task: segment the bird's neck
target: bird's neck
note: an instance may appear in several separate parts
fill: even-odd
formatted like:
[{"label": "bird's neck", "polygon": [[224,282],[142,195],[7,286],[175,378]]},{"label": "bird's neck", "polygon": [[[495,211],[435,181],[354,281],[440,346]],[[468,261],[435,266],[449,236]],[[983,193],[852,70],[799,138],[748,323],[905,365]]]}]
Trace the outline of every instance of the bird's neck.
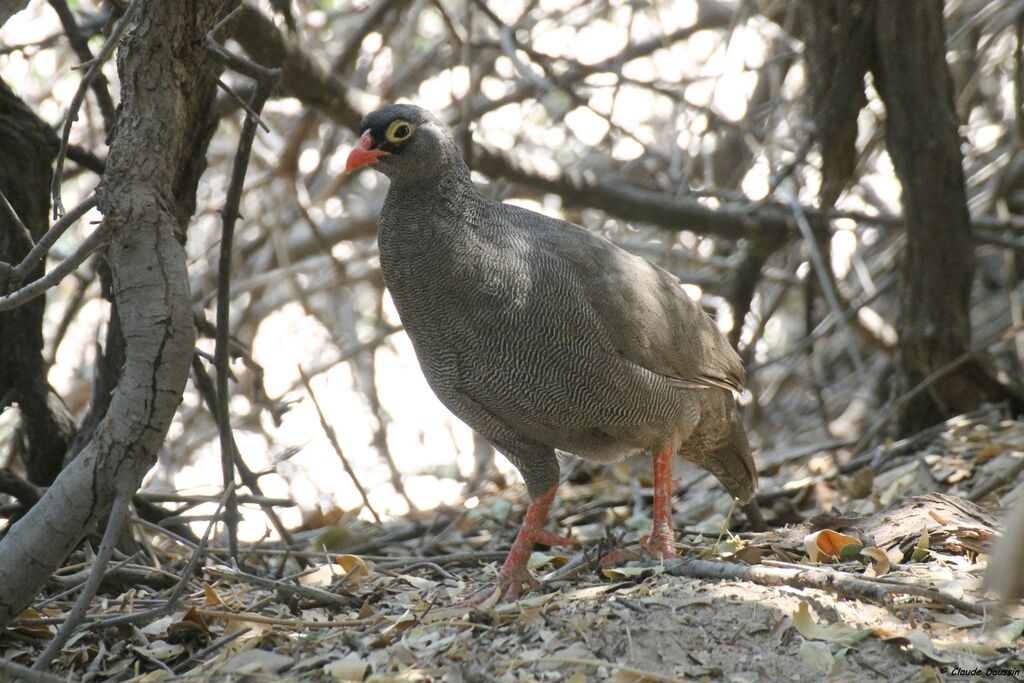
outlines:
[{"label": "bird's neck", "polygon": [[[436,172],[423,177],[409,178],[393,178],[385,202],[386,210],[402,213],[427,213],[435,217],[439,217],[447,215],[460,216],[480,202],[482,196],[471,180],[469,170],[460,157],[454,160],[440,160]],[[449,225],[458,226],[461,221],[452,221]],[[446,224],[442,221],[436,225]]]}]

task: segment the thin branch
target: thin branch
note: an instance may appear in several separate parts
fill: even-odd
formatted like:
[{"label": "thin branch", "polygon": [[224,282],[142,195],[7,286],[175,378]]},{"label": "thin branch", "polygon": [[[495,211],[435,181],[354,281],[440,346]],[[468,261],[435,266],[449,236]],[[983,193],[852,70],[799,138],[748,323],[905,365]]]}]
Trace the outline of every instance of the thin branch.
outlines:
[{"label": "thin branch", "polygon": [[381,524],[381,519],[370,502],[366,491],[359,480],[344,454],[333,429],[327,421],[309,381],[308,376],[300,365],[298,369],[302,382],[311,398],[323,429],[345,470],[357,489],[366,507],[377,522]]},{"label": "thin branch", "polygon": [[856,371],[862,379],[866,377],[866,368],[858,348],[847,318],[840,304],[839,299],[832,282],[831,269],[825,259],[814,236],[813,231],[805,212],[791,188],[788,189],[787,198],[804,242],[808,249],[813,267],[823,294],[830,309],[844,331],[845,346]]},{"label": "thin branch", "polygon": [[285,580],[278,580],[219,567],[208,567],[205,572],[217,577],[229,578],[265,588],[271,589],[282,595],[289,595],[344,609],[349,609],[360,606],[364,600],[356,596],[348,595],[340,595],[319,587],[294,584]]},{"label": "thin branch", "polygon": [[185,673],[192,664],[196,664],[203,661],[207,656],[229,644],[240,637],[246,635],[252,630],[251,627],[246,627],[219,638],[207,646],[197,651],[188,658],[172,668],[172,674],[179,675]]},{"label": "thin branch", "polygon": [[706,579],[747,581],[766,586],[789,586],[799,588],[813,588],[850,598],[867,599],[883,604],[890,604],[894,595],[911,595],[949,606],[969,614],[981,615],[985,613],[984,605],[960,599],[943,592],[922,586],[868,578],[818,566],[787,566],[745,565],[731,562],[690,559],[668,567],[666,573],[672,576]]},{"label": "thin branch", "polygon": [[21,681],[24,683],[65,683],[66,678],[60,677],[50,674],[36,671],[28,667],[6,659],[0,659],[0,672],[5,672],[12,675],[12,680]]},{"label": "thin branch", "polygon": [[61,282],[65,277],[76,269],[95,251],[106,246],[109,230],[103,225],[98,228],[85,239],[76,251],[42,277],[7,295],[0,297],[0,312],[12,309],[25,303],[44,293]]},{"label": "thin branch", "polygon": [[14,497],[26,510],[36,504],[43,494],[43,489],[20,477],[14,473],[3,468],[0,472],[0,493]]},{"label": "thin branch", "polygon": [[11,282],[13,286],[17,287],[47,254],[54,243],[75,223],[90,210],[96,206],[97,200],[96,194],[92,194],[77,206],[58,220],[38,241],[18,265],[14,267],[11,273]]},{"label": "thin branch", "polygon": [[239,207],[260,113],[280,78],[280,69],[268,69],[231,53],[217,42],[216,35],[240,11],[240,7],[229,13],[207,34],[206,49],[224,64],[253,79],[256,85],[252,95],[240,135],[222,215],[222,234],[220,247],[217,295],[215,353],[217,400],[217,420],[220,437],[222,472],[227,499],[225,521],[227,526],[232,559],[238,560],[237,526],[239,518],[238,504],[233,492],[234,472],[234,442],[231,431],[229,407],[228,376],[229,367],[230,285],[231,262],[235,224],[239,217]]},{"label": "thin branch", "polygon": [[[181,573],[180,579],[167,599],[159,606],[146,611],[98,619],[90,624],[104,627],[150,620],[162,617],[172,612],[176,607],[184,592],[189,580],[195,572],[202,558],[214,525],[221,517],[221,513],[229,496],[235,494],[234,482],[224,493],[219,501],[217,509],[209,522],[199,543],[194,546],[193,554],[190,558],[188,563]],[[190,545],[188,541],[179,537],[164,529],[160,529],[161,532],[173,536],[181,542]]]},{"label": "thin branch", "polygon": [[74,123],[78,118],[78,113],[84,101],[86,92],[102,69],[102,65],[112,56],[125,30],[134,17],[134,13],[140,5],[139,0],[132,0],[131,4],[118,22],[109,38],[97,56],[89,64],[88,70],[80,82],[66,114],[60,145],[55,165],[51,189],[54,219],[62,217],[65,213],[61,198],[61,189],[64,162],[67,154],[71,131]]},{"label": "thin branch", "polygon": [[90,263],[83,272],[79,271],[75,273],[76,279],[75,288],[73,292],[68,298],[55,331],[51,334],[50,349],[44,363],[48,369],[55,364],[59,350],[72,323],[84,304],[87,291],[97,274],[96,258]]},{"label": "thin branch", "polygon": [[45,671],[54,657],[58,655],[75,630],[85,617],[89,606],[97,592],[115,547],[117,538],[127,520],[131,494],[127,492],[121,492],[115,499],[110,511],[106,528],[89,576],[72,610],[56,635],[51,641],[32,667],[36,671]]},{"label": "thin branch", "polygon": [[[172,494],[153,492],[139,492],[136,497],[149,502],[158,503],[181,503],[190,507],[205,503],[217,502],[220,497],[211,495],[192,495]],[[240,503],[245,504],[266,505],[282,507],[295,507],[299,505],[293,500],[285,498],[272,498],[264,496],[241,495],[236,497]]]},{"label": "thin branch", "polygon": [[[280,519],[270,502],[263,494],[258,482],[258,477],[246,464],[243,460],[231,433],[231,441],[234,463],[244,485],[257,496],[252,498],[252,502],[259,505],[278,533],[283,543],[289,547],[294,546],[294,540],[287,528]],[[200,360],[198,351],[193,359],[192,368],[196,386],[203,400],[211,414],[216,418],[218,405],[217,392],[213,382]],[[237,502],[244,503],[248,497],[236,497]]]},{"label": "thin branch", "polygon": [[[66,0],[48,0],[51,6],[58,15],[69,42],[79,59],[83,63],[91,63],[94,58],[88,45],[88,37],[81,29]],[[115,117],[115,107],[109,91],[109,85],[105,76],[100,71],[95,78],[91,85],[98,105],[104,120],[104,128],[109,132]]]},{"label": "thin branch", "polygon": [[270,132],[269,126],[265,124],[259,114],[253,111],[249,104],[243,100],[241,96],[219,77],[217,81],[218,86],[230,95],[246,113],[255,117],[258,125],[266,132]]},{"label": "thin branch", "polygon": [[29,245],[35,244],[30,232],[14,208],[10,203],[4,193],[0,190],[0,202],[1,203],[18,230]]}]

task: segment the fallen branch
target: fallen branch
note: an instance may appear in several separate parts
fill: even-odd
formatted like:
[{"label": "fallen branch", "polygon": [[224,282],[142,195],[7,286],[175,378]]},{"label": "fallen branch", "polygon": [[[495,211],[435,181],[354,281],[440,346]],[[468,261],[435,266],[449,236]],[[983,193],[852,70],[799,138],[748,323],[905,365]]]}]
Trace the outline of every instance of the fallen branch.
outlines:
[{"label": "fallen branch", "polygon": [[66,679],[50,674],[36,671],[28,667],[6,659],[0,659],[0,672],[6,672],[13,675],[12,680],[21,681],[24,683],[65,683]]},{"label": "fallen branch", "polygon": [[[227,498],[234,493],[234,483],[224,492],[216,510],[205,530],[202,539],[195,547],[188,563],[181,573],[180,579],[166,600],[160,605],[152,609],[125,615],[120,615],[108,618],[100,618],[90,624],[105,627],[127,623],[136,623],[159,618],[171,613],[180,600],[189,581],[204,556],[203,551],[207,544],[213,528],[220,517]],[[175,539],[188,543],[179,537]]]},{"label": "fallen branch", "polygon": [[276,591],[281,594],[285,594],[344,609],[358,608],[364,600],[356,596],[340,595],[324,589],[312,586],[306,586],[254,575],[221,567],[206,567],[205,572],[218,577],[229,578]]},{"label": "fallen branch", "polygon": [[894,595],[910,595],[923,598],[935,603],[949,606],[969,614],[984,615],[986,610],[984,605],[960,599],[942,592],[921,586],[867,578],[846,573],[822,566],[793,567],[787,566],[747,565],[721,561],[690,559],[669,566],[665,572],[672,576],[703,579],[745,581],[767,586],[784,586],[819,589],[850,599],[866,599],[883,604],[891,604]]}]

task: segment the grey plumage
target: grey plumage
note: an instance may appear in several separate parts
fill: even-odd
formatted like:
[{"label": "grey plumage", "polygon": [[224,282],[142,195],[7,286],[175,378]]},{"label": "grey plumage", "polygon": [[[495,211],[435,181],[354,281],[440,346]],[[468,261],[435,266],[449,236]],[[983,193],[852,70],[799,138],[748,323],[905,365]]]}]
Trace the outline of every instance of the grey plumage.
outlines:
[{"label": "grey plumage", "polygon": [[[392,105],[366,116],[361,126],[384,153],[375,167],[392,179],[378,224],[382,274],[429,383],[441,401],[456,415],[493,444],[520,470],[533,497],[558,483],[556,448],[598,462],[611,462],[636,452],[672,447],[716,476],[734,496],[747,501],[755,491],[756,473],[731,391],[741,389],[746,377],[739,358],[707,314],[687,296],[674,276],[583,228],[521,208],[492,201],[477,191],[451,134],[430,112],[408,105]],[[411,123],[415,132],[399,145],[387,140],[387,127],[398,119]]]}]

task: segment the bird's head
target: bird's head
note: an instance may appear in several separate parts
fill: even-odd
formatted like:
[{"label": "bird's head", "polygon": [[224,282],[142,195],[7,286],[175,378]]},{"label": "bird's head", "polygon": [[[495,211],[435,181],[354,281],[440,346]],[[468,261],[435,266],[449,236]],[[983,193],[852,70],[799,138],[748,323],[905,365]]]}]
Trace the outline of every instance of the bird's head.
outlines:
[{"label": "bird's head", "polygon": [[345,171],[349,173],[365,166],[372,165],[393,180],[400,179],[423,179],[439,173],[452,164],[461,164],[461,156],[454,140],[447,128],[430,112],[418,106],[407,104],[391,104],[365,116],[359,126],[359,140],[348,156]]}]

